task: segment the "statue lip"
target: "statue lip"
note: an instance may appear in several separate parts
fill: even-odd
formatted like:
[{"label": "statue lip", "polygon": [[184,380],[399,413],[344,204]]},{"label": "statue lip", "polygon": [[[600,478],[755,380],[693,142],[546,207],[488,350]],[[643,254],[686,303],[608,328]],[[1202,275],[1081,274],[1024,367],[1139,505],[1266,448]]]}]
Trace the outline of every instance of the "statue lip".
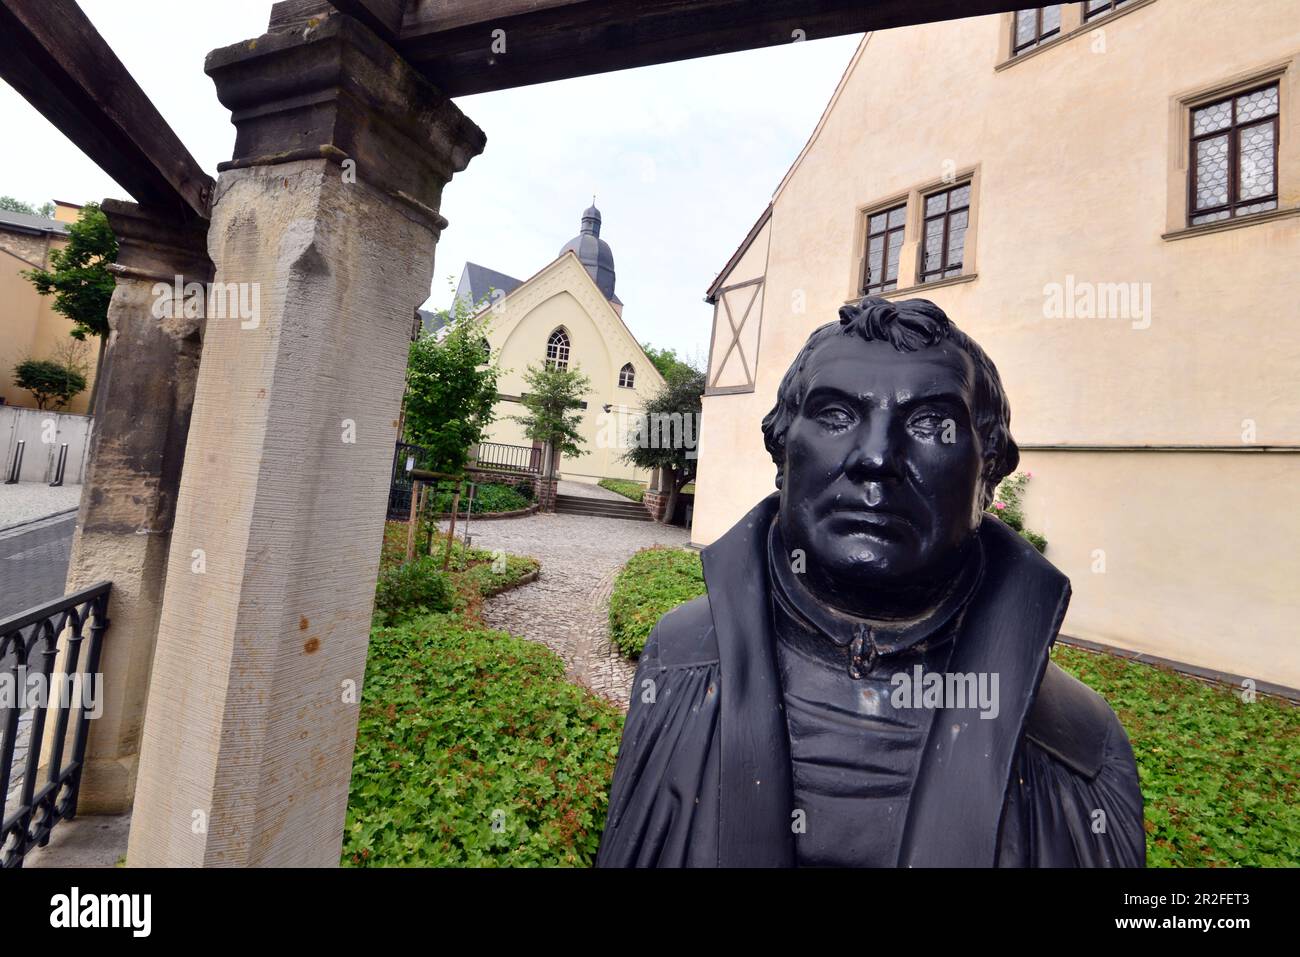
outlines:
[{"label": "statue lip", "polygon": [[908,525],[915,524],[909,517],[897,511],[864,504],[853,504],[851,505],[840,505],[830,510],[829,517],[845,516],[867,524],[885,526],[901,523]]}]

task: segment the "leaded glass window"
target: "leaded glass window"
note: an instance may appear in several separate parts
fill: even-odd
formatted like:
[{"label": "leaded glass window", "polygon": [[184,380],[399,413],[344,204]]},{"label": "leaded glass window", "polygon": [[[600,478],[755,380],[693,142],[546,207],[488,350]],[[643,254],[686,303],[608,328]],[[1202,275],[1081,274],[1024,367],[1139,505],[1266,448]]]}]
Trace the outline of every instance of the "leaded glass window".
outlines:
[{"label": "leaded glass window", "polygon": [[899,257],[903,242],[906,213],[905,204],[875,213],[869,214],[867,220],[867,247],[862,290],[863,294],[875,294],[897,289]]},{"label": "leaded glass window", "polygon": [[924,283],[962,275],[966,232],[969,225],[970,183],[963,183],[948,189],[927,195],[924,200],[924,212],[919,282]]},{"label": "leaded glass window", "polygon": [[1275,83],[1240,93],[1194,108],[1191,113],[1189,199],[1189,224],[1199,225],[1278,208],[1277,149],[1279,114],[1279,85]]},{"label": "leaded glass window", "polygon": [[1035,47],[1047,39],[1060,34],[1061,20],[1061,4],[1054,4],[1043,7],[1016,11],[1014,20],[1013,55],[1017,55]]}]

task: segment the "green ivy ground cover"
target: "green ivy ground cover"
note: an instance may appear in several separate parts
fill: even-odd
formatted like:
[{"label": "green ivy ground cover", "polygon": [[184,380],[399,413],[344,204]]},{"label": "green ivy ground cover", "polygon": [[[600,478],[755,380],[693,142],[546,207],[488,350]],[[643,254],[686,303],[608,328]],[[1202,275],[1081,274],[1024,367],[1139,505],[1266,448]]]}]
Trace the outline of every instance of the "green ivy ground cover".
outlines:
[{"label": "green ivy ground cover", "polygon": [[635,481],[606,478],[599,481],[599,486],[637,502],[643,501],[646,488],[644,484]]},{"label": "green ivy ground cover", "polygon": [[[342,863],[352,866],[585,866],[591,864],[604,823],[609,787],[623,719],[617,708],[565,680],[563,661],[543,646],[486,628],[477,614],[483,597],[520,581],[538,568],[535,560],[465,549],[456,544],[448,576],[455,609],[394,618],[372,629],[343,846]],[[390,570],[404,558],[405,525],[388,525],[381,564]]]}]

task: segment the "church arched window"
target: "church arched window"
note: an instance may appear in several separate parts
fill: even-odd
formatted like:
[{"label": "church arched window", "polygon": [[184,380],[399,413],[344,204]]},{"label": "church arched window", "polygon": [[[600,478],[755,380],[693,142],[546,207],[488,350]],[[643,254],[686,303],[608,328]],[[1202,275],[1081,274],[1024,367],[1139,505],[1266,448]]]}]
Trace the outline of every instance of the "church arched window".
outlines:
[{"label": "church arched window", "polygon": [[622,368],[619,373],[618,386],[625,388],[635,388],[635,373],[632,363],[627,363]]},{"label": "church arched window", "polygon": [[570,342],[567,332],[562,328],[557,328],[550,336],[547,343],[546,360],[548,366],[562,371],[567,369],[570,352]]}]

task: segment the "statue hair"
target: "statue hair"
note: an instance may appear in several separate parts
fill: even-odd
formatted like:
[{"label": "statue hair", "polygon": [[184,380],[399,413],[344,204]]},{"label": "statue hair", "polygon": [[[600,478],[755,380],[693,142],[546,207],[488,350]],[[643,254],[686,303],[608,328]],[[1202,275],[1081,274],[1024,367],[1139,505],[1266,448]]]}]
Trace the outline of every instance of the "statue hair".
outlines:
[{"label": "statue hair", "polygon": [[780,382],[775,406],[762,420],[763,441],[777,468],[777,488],[783,481],[786,433],[804,398],[806,382],[805,367],[816,348],[834,336],[855,334],[867,341],[886,341],[898,352],[916,352],[948,340],[968,355],[975,366],[973,424],[981,437],[983,449],[983,506],[987,508],[1000,481],[1017,468],[1020,450],[1011,435],[1009,404],[995,365],[978,344],[958,328],[938,306],[925,299],[913,299],[896,302],[869,296],[857,303],[840,307],[839,320],[817,328],[809,337]]}]

